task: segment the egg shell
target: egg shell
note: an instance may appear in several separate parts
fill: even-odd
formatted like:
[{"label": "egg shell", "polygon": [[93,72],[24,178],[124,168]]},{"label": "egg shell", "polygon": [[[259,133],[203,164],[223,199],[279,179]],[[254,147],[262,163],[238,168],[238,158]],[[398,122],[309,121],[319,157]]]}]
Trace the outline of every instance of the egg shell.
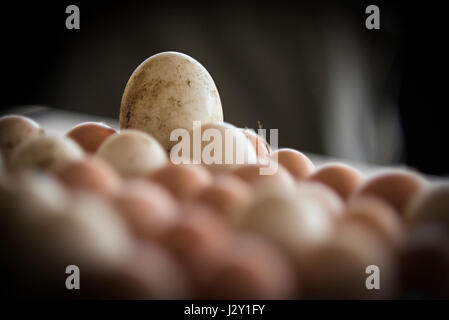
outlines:
[{"label": "egg shell", "polygon": [[222,174],[215,177],[212,184],[207,187],[195,196],[195,200],[206,204],[212,207],[219,212],[225,215],[229,214],[235,207],[244,205],[246,203],[253,197],[253,192],[249,185],[234,176]]},{"label": "egg shell", "polygon": [[149,180],[161,185],[171,192],[172,194],[181,199],[186,199],[192,197],[212,183],[212,177],[207,169],[200,165],[188,164],[181,164],[177,165],[169,164],[153,172],[148,176]]},{"label": "egg shell", "polygon": [[220,264],[225,252],[227,251],[231,241],[231,233],[217,213],[213,211],[209,207],[193,202],[189,202],[181,208],[181,217],[174,226],[169,229],[164,235],[160,241],[160,243],[176,256],[190,277],[196,295],[201,295],[202,288],[214,271]]},{"label": "egg shell", "polygon": [[96,155],[106,161],[122,175],[127,177],[144,176],[168,163],[167,154],[160,144],[151,136],[143,132],[135,130],[125,130],[116,135],[112,135],[107,138],[97,151]]},{"label": "egg shell", "polygon": [[284,250],[287,254],[295,256],[312,249],[316,246],[328,239],[333,229],[333,222],[330,216],[315,200],[304,197],[302,198],[294,197],[290,194],[272,194],[256,200],[249,206],[241,219],[240,228],[244,230],[262,235]]},{"label": "egg shell", "polygon": [[309,178],[310,181],[320,182],[325,184],[333,189],[340,195],[342,199],[347,200],[355,191],[359,187],[363,180],[363,175],[356,169],[345,164],[339,163],[332,163],[330,164],[326,164],[316,169],[313,173]]},{"label": "egg shell", "polygon": [[200,121],[204,124],[223,121],[223,113],[218,91],[212,78],[205,68],[197,61],[187,55],[177,52],[163,52],[150,57],[140,64],[130,77],[122,97],[120,113],[120,129],[126,129],[130,128],[142,130],[154,136],[168,152],[176,142],[170,141],[170,134],[175,129],[182,128],[186,130],[192,130],[193,120]]},{"label": "egg shell", "polygon": [[113,192],[118,189],[121,183],[121,178],[108,164],[98,157],[89,157],[85,159],[69,162],[58,169],[55,173],[60,181],[70,188],[82,189],[103,194],[108,194]]},{"label": "egg shell", "polygon": [[[36,225],[25,234],[19,234],[24,245],[15,249],[15,272],[19,280],[19,287],[27,295],[44,297],[48,295],[61,297],[68,291],[64,285],[67,277],[65,271],[67,266],[74,265],[78,267],[81,272],[81,279],[92,273],[100,274],[104,271],[116,265],[125,259],[132,245],[129,236],[121,220],[114,210],[103,199],[78,192],[66,206],[63,214],[55,215],[44,219],[40,224]],[[29,272],[30,268],[34,272]]]},{"label": "egg shell", "polygon": [[299,294],[298,285],[299,282],[297,278],[293,267],[289,259],[269,243],[257,236],[245,234],[246,235],[238,234],[234,239],[230,250],[226,253],[226,257],[211,277],[207,283],[207,289],[203,297],[210,299],[288,299],[297,298]]},{"label": "egg shell", "polygon": [[243,164],[256,164],[258,160],[257,158],[256,151],[253,146],[240,129],[228,123],[216,123],[201,124],[201,127],[196,127],[189,131],[189,145],[187,146],[182,142],[172,148],[170,155],[172,162],[175,156],[180,159],[186,157],[185,153],[189,152],[189,157],[194,164],[202,164],[212,171],[222,171],[231,170]]},{"label": "egg shell", "polygon": [[419,175],[413,172],[404,170],[392,170],[379,173],[367,179],[357,192],[358,194],[375,196],[384,200],[393,206],[399,214],[403,214],[406,207],[412,199],[414,197],[424,190],[427,185],[426,181]]},{"label": "egg shell", "polygon": [[270,184],[275,185],[280,187],[283,186],[289,188],[293,187],[295,183],[293,178],[283,166],[279,165],[275,173],[266,175],[262,171],[266,166],[258,164],[249,164],[240,166],[231,172],[234,176],[239,178],[243,181],[249,184],[254,186],[261,183],[266,184]]},{"label": "egg shell", "polygon": [[332,189],[326,185],[320,183],[314,182],[299,182],[294,190],[294,194],[299,197],[306,197],[315,200],[326,212],[330,213],[333,217],[337,219],[341,218],[344,214],[344,204],[342,200],[336,192]]},{"label": "egg shell", "polygon": [[406,211],[405,217],[408,223],[412,225],[420,224],[434,221],[443,224],[449,229],[449,183],[443,183],[432,186],[424,191],[424,192],[411,201]]},{"label": "egg shell", "polygon": [[168,191],[156,184],[143,180],[127,180],[118,191],[112,197],[112,202],[121,214],[128,225],[135,235],[143,239],[157,239],[163,235],[176,221],[178,217],[178,204]]},{"label": "egg shell", "polygon": [[167,251],[155,243],[150,241],[145,241],[137,244],[135,249],[129,251],[128,258],[116,266],[104,271],[100,274],[93,274],[88,278],[83,276],[82,287],[83,291],[89,293],[88,298],[103,299],[185,299],[190,298],[191,294],[188,280],[185,273],[174,257],[170,255]]},{"label": "egg shell", "polygon": [[287,148],[281,148],[271,153],[271,159],[277,162],[286,168],[295,179],[301,180],[305,179],[312,173],[315,168],[315,166],[311,160],[307,156],[300,152],[296,150]]},{"label": "egg shell", "polygon": [[15,115],[8,115],[0,118],[0,151],[3,155],[5,162],[9,163],[12,155],[17,147],[23,143],[33,138],[38,137],[44,135],[44,130],[40,127],[38,123],[31,119],[23,116]]},{"label": "egg shell", "polygon": [[40,137],[33,138],[22,144],[15,150],[11,158],[11,163],[16,170],[33,169],[55,171],[70,161],[83,159],[85,155],[81,148],[69,138],[56,136],[38,136]]},{"label": "egg shell", "polygon": [[401,263],[402,285],[405,292],[410,294],[412,298],[429,299],[449,299],[449,235],[446,227],[433,222],[418,225],[409,232],[401,253]]},{"label": "egg shell", "polygon": [[[298,266],[303,282],[305,298],[312,299],[390,299],[396,297],[398,288],[398,263],[392,250],[388,248],[375,232],[364,224],[351,220],[339,225],[332,237],[325,243],[309,252],[298,261]],[[369,271],[368,266],[378,266],[380,274],[379,279],[381,288],[369,291],[366,286],[367,279],[374,271]]]},{"label": "egg shell", "polygon": [[271,150],[270,146],[267,142],[266,139],[251,129],[241,129],[244,134],[251,143],[255,150],[256,150],[257,158],[261,161],[269,161]]},{"label": "egg shell", "polygon": [[405,229],[401,220],[393,208],[389,204],[378,198],[366,196],[359,196],[351,199],[348,203],[345,210],[344,217],[347,220],[356,220],[366,224],[380,235],[386,244],[396,249],[399,248],[403,241],[405,236]]},{"label": "egg shell", "polygon": [[65,135],[75,141],[86,153],[90,153],[94,154],[98,149],[101,144],[111,135],[118,133],[115,129],[103,123],[99,122],[85,122],[77,125],[68,131]]}]

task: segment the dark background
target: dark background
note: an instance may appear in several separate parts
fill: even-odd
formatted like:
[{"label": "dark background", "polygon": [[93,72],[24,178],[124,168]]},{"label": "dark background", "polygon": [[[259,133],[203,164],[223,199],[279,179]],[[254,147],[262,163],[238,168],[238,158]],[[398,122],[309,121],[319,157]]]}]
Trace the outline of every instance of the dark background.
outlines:
[{"label": "dark background", "polygon": [[[52,3],[22,1],[2,6],[0,19],[3,87],[1,103],[3,110],[25,104],[43,104],[57,108],[118,118],[122,92],[131,73],[144,59],[158,52],[172,50],[189,54],[205,66],[214,79],[220,93],[226,121],[239,126],[255,128],[259,119],[265,128],[279,128],[279,146],[372,163],[385,164],[404,163],[429,174],[449,175],[449,159],[447,155],[447,119],[444,112],[447,107],[447,30],[442,2],[430,1],[415,3],[403,1],[300,1],[296,2],[196,1],[128,1],[119,3],[83,1]],[[78,4],[81,14],[81,30],[65,29],[65,7],[70,4]],[[381,30],[365,29],[365,7],[374,3],[380,7]]]}]

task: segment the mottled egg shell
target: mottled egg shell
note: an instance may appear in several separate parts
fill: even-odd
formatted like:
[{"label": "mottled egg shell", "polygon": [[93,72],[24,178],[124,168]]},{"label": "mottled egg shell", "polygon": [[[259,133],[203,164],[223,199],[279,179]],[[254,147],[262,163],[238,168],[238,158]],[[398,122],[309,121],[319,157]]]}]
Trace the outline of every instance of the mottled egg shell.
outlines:
[{"label": "mottled egg shell", "polygon": [[176,52],[164,52],[152,56],[139,65],[130,78],[127,84],[122,98],[120,114],[120,128],[125,129],[129,128],[142,130],[154,136],[167,151],[175,144],[170,141],[170,134],[176,128],[192,129],[193,120],[201,121],[203,124],[223,121],[223,112],[218,91],[212,78],[208,72],[199,62],[184,54]]},{"label": "mottled egg shell", "polygon": [[90,153],[95,153],[101,144],[112,134],[118,133],[115,129],[103,123],[97,122],[86,122],[77,125],[67,132],[66,136],[74,140],[78,145],[82,147],[85,152]]}]

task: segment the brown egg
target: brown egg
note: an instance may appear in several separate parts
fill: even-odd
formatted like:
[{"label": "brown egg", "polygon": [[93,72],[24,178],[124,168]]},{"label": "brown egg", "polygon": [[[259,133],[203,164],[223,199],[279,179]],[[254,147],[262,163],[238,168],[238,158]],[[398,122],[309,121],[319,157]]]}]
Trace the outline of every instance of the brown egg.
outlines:
[{"label": "brown egg", "polygon": [[12,155],[16,148],[23,143],[30,140],[30,139],[44,135],[44,130],[33,120],[23,116],[15,115],[8,115],[0,118],[0,151],[3,155],[6,164],[9,162]]},{"label": "brown egg", "polygon": [[94,157],[90,157],[85,159],[69,162],[57,170],[55,174],[63,184],[71,188],[76,188],[99,193],[106,194],[113,192],[119,188],[121,181],[120,176],[105,162],[99,158]]},{"label": "brown egg", "polygon": [[165,247],[176,256],[192,280],[193,286],[197,295],[199,295],[208,279],[221,262],[224,254],[229,247],[231,239],[231,235],[223,220],[209,207],[196,203],[189,203],[181,207],[181,218],[165,233],[160,242]]},{"label": "brown egg", "polygon": [[361,196],[352,198],[347,205],[344,216],[345,216],[345,220],[356,220],[366,224],[367,226],[371,228],[380,235],[387,245],[391,246],[394,248],[398,248],[401,244],[405,235],[402,222],[393,208],[389,204],[378,198],[366,196]]},{"label": "brown egg", "polygon": [[186,199],[192,197],[206,187],[212,182],[212,176],[203,166],[191,164],[181,164],[177,165],[169,164],[153,172],[148,176],[151,181],[158,183],[172,192],[177,197],[181,199]]},{"label": "brown egg", "polygon": [[338,163],[334,163],[332,164],[327,164],[320,167],[309,177],[309,180],[323,183],[335,190],[344,200],[348,199],[355,190],[359,187],[362,182],[363,178],[362,174],[357,170],[347,165]]},{"label": "brown egg", "polygon": [[341,218],[344,213],[344,204],[342,200],[336,192],[332,189],[326,185],[320,183],[314,182],[302,182],[298,183],[294,192],[297,196],[301,197],[305,197],[315,199],[318,204],[323,207],[324,210],[332,215],[336,218]]},{"label": "brown egg", "polygon": [[88,298],[105,299],[186,299],[191,297],[189,283],[185,273],[175,258],[164,249],[157,244],[149,241],[146,241],[138,244],[134,250],[130,250],[127,258],[117,265],[105,270],[87,275],[83,274],[82,281],[82,285],[83,297],[86,297],[86,290]]},{"label": "brown egg", "polygon": [[143,180],[129,180],[124,183],[120,190],[113,195],[112,201],[123,217],[133,232],[139,237],[150,239],[156,239],[162,236],[176,221],[178,217],[178,206],[175,200],[170,193],[160,186],[142,179]]},{"label": "brown egg", "polygon": [[279,165],[275,173],[266,175],[262,173],[262,169],[267,167],[257,164],[250,164],[248,165],[241,165],[236,169],[232,171],[233,175],[253,186],[261,183],[266,184],[270,184],[275,185],[281,187],[285,186],[288,187],[294,187],[294,179],[283,166]]},{"label": "brown egg", "polygon": [[[299,272],[302,276],[305,297],[313,299],[387,299],[395,297],[397,286],[397,262],[393,253],[373,231],[364,224],[354,221],[348,221],[340,224],[335,233],[326,243],[312,251],[305,257],[298,261]],[[378,273],[379,288],[368,289],[367,285],[376,285],[375,280],[371,277]]]},{"label": "brown egg", "polygon": [[313,171],[315,167],[311,160],[307,156],[300,152],[293,149],[284,148],[274,151],[271,155],[271,159],[277,162],[286,168],[295,179],[302,180],[308,177]]},{"label": "brown egg", "polygon": [[357,194],[377,196],[390,204],[396,209],[398,213],[403,214],[406,207],[412,198],[418,195],[426,186],[426,181],[420,176],[414,172],[402,170],[391,170],[372,176],[363,184]]},{"label": "brown egg", "polygon": [[219,212],[226,215],[237,206],[241,206],[248,202],[253,195],[253,192],[249,185],[242,181],[238,178],[231,175],[223,174],[215,177],[213,182],[196,195],[195,200],[209,205]]},{"label": "brown egg", "polygon": [[433,221],[441,223],[445,225],[449,229],[449,183],[444,183],[430,187],[412,201],[411,202],[406,211],[405,217],[410,224],[414,225]]},{"label": "brown egg", "polygon": [[402,250],[401,261],[402,281],[404,290],[410,294],[410,298],[441,299],[449,299],[449,234],[447,228],[441,225],[434,223],[429,223],[420,225],[412,229],[408,235]]},{"label": "brown egg", "polygon": [[234,239],[233,244],[221,264],[214,273],[207,283],[207,289],[203,298],[210,299],[290,299],[298,297],[298,281],[293,266],[285,255],[270,244],[262,239],[253,235],[243,235],[239,234]]},{"label": "brown egg", "polygon": [[117,133],[115,129],[103,123],[99,122],[85,122],[77,125],[68,131],[65,135],[73,140],[87,153],[95,153],[98,149],[101,144],[111,135]]},{"label": "brown egg", "polygon": [[261,161],[268,161],[270,156],[271,150],[271,149],[265,138],[255,132],[254,130],[250,129],[241,129],[244,134],[246,137],[251,143],[256,151],[257,156],[260,162]]}]

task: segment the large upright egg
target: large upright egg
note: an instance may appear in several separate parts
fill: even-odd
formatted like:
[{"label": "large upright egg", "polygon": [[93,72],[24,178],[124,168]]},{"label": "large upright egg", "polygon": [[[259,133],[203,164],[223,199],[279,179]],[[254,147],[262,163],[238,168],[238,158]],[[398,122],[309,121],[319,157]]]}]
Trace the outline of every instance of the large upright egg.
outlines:
[{"label": "large upright egg", "polygon": [[175,144],[170,138],[170,134],[174,129],[181,128],[188,130],[192,129],[193,121],[197,120],[204,124],[223,121],[223,114],[219,94],[214,82],[207,70],[196,60],[184,54],[176,52],[164,52],[152,56],[139,65],[130,78],[127,84],[122,98],[120,114],[120,129],[132,128],[145,131],[153,136],[168,150]]}]

